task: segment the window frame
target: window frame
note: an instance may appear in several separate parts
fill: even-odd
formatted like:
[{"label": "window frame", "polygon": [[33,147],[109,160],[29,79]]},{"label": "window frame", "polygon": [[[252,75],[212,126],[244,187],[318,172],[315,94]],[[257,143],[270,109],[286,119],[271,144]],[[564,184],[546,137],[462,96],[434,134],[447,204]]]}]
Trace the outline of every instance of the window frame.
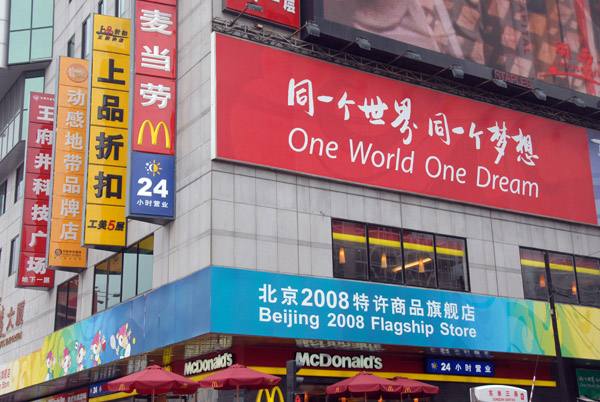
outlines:
[{"label": "window frame", "polygon": [[18,266],[20,250],[20,235],[18,235],[12,239],[10,245],[9,268],[8,275],[9,277],[18,272]]},{"label": "window frame", "polygon": [[15,192],[14,197],[14,203],[17,203],[19,199],[23,198],[24,196],[24,189],[25,185],[24,181],[25,175],[24,168],[24,164],[22,164],[16,169],[15,180],[15,184],[14,188]]},{"label": "window frame", "polygon": [[0,185],[0,216],[2,216],[6,211],[7,188],[7,180],[4,180]]},{"label": "window frame", "polygon": [[[79,281],[79,275],[75,275],[66,281],[57,286],[57,292],[55,314],[55,326],[54,331],[57,331],[70,325],[74,324],[77,320],[78,299]],[[66,288],[66,302],[64,318],[59,317],[60,307],[60,300],[62,288]],[[76,280],[75,286],[76,286],[74,294],[75,308],[74,317],[69,321],[70,313],[69,315],[70,302],[72,298],[71,293],[73,294],[72,285]],[[62,319],[62,322],[59,321]]]},{"label": "window frame", "polygon": [[87,15],[89,16],[83,21],[82,26],[82,32],[81,55],[81,59],[89,59],[91,55],[92,39],[92,33],[93,29],[92,25],[92,19],[91,15]]},{"label": "window frame", "polygon": [[[435,289],[467,293],[471,291],[466,238],[455,236],[420,231],[404,228],[397,228],[383,225],[337,219],[331,219],[332,239],[332,256],[333,274],[334,278],[357,280],[395,285]],[[441,258],[437,241],[443,239],[447,241],[454,240],[463,247],[455,254],[459,255],[462,272],[464,277],[461,283],[454,287],[447,283],[440,283],[440,271],[439,262]],[[348,273],[347,267],[341,267],[347,263],[339,263],[343,252],[344,260],[354,261],[356,250],[350,247],[355,244],[360,244],[359,248],[364,252],[367,258],[366,265],[366,277],[360,277]],[[416,269],[410,275],[419,277],[426,272],[428,263],[434,264],[425,283],[410,282],[410,276],[407,276],[408,269]],[[400,265],[390,268],[389,252],[397,252],[398,241],[401,249]],[[385,250],[385,263],[390,270],[402,271],[401,275],[384,275],[381,269],[383,262],[383,254]],[[415,240],[429,238],[429,241],[417,243],[406,243],[407,236],[414,233]],[[387,239],[385,235],[373,240],[372,233],[388,233]],[[420,253],[425,253],[423,259],[414,260]],[[349,225],[349,230],[342,229],[343,225]],[[394,231],[398,233],[399,239],[395,236],[391,235]],[[414,258],[409,259],[408,254],[414,254]],[[413,244],[409,251],[406,244]],[[399,261],[397,256],[394,261]]]}]

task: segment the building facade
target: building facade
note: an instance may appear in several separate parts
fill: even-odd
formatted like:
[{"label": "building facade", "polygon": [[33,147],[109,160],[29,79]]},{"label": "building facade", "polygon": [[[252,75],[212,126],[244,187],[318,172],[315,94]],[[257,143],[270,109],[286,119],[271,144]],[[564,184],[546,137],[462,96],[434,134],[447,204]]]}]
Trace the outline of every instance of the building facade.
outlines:
[{"label": "building facade", "polygon": [[[295,391],[307,402],[326,401],[325,386],[364,370],[389,378],[402,376],[434,384],[441,390],[431,401],[464,401],[472,388],[490,385],[488,397],[557,401],[600,398],[600,192],[600,105],[598,8],[593,2],[563,0],[537,5],[521,2],[420,2],[309,0],[6,0],[0,10],[0,396],[1,402],[64,398],[98,402],[132,397],[103,390],[103,383],[155,364],[196,379],[236,363],[286,377],[286,361],[299,361],[301,382],[280,386],[281,394],[244,391],[241,398],[273,401]],[[206,400],[236,398],[235,394],[201,389],[194,397]]]}]

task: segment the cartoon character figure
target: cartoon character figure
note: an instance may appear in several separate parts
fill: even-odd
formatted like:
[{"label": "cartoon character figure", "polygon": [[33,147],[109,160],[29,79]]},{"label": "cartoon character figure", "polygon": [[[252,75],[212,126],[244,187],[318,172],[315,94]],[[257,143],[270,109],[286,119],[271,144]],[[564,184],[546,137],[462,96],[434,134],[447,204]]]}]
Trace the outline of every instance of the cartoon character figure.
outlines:
[{"label": "cartoon character figure", "polygon": [[85,370],[85,366],[84,359],[86,354],[86,350],[82,344],[77,341],[75,342],[76,360],[77,366],[76,370],[77,372]]},{"label": "cartoon character figure", "polygon": [[128,324],[126,323],[125,325],[121,326],[117,334],[112,336],[110,340],[111,348],[114,349],[119,358],[122,359],[130,356],[131,352],[131,347],[132,343],[135,344],[135,338],[131,338],[131,330],[128,330]]},{"label": "cartoon character figure", "polygon": [[101,331],[99,330],[93,339],[91,346],[91,354],[90,358],[93,362],[93,368],[101,364],[100,353],[105,350],[106,346],[105,336],[101,335]]},{"label": "cartoon character figure", "polygon": [[50,350],[46,358],[47,373],[45,379],[45,381],[51,380],[53,377],[53,368],[52,368],[56,363],[56,359],[54,355],[53,354],[52,350]]},{"label": "cartoon character figure", "polygon": [[69,350],[66,346],[63,352],[63,357],[60,365],[62,369],[61,377],[69,374],[69,369],[71,365],[71,358]]}]

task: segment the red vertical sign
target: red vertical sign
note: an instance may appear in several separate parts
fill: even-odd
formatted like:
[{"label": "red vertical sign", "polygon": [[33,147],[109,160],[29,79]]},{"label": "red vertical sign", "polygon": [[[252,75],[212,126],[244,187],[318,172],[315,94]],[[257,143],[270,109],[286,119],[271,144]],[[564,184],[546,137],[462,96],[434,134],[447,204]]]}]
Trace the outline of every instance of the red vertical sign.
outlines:
[{"label": "red vertical sign", "polygon": [[21,237],[21,246],[17,282],[17,287],[33,287],[52,288],[54,284],[54,271],[46,269],[46,245],[48,233],[49,207],[49,197],[52,163],[52,150],[54,138],[54,107],[55,99],[54,95],[35,93],[31,93],[30,103],[29,126],[24,177],[25,189]]}]

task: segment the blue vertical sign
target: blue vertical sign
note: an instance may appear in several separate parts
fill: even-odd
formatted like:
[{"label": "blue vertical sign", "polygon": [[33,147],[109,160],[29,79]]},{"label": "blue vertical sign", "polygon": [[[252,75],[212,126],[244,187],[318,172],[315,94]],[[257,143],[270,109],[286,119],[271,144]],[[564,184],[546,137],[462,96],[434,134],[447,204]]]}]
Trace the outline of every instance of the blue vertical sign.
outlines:
[{"label": "blue vertical sign", "polygon": [[138,217],[149,217],[147,218],[160,217],[170,219],[174,217],[174,155],[153,154],[138,152],[132,152],[130,166],[130,183],[129,214]]}]

